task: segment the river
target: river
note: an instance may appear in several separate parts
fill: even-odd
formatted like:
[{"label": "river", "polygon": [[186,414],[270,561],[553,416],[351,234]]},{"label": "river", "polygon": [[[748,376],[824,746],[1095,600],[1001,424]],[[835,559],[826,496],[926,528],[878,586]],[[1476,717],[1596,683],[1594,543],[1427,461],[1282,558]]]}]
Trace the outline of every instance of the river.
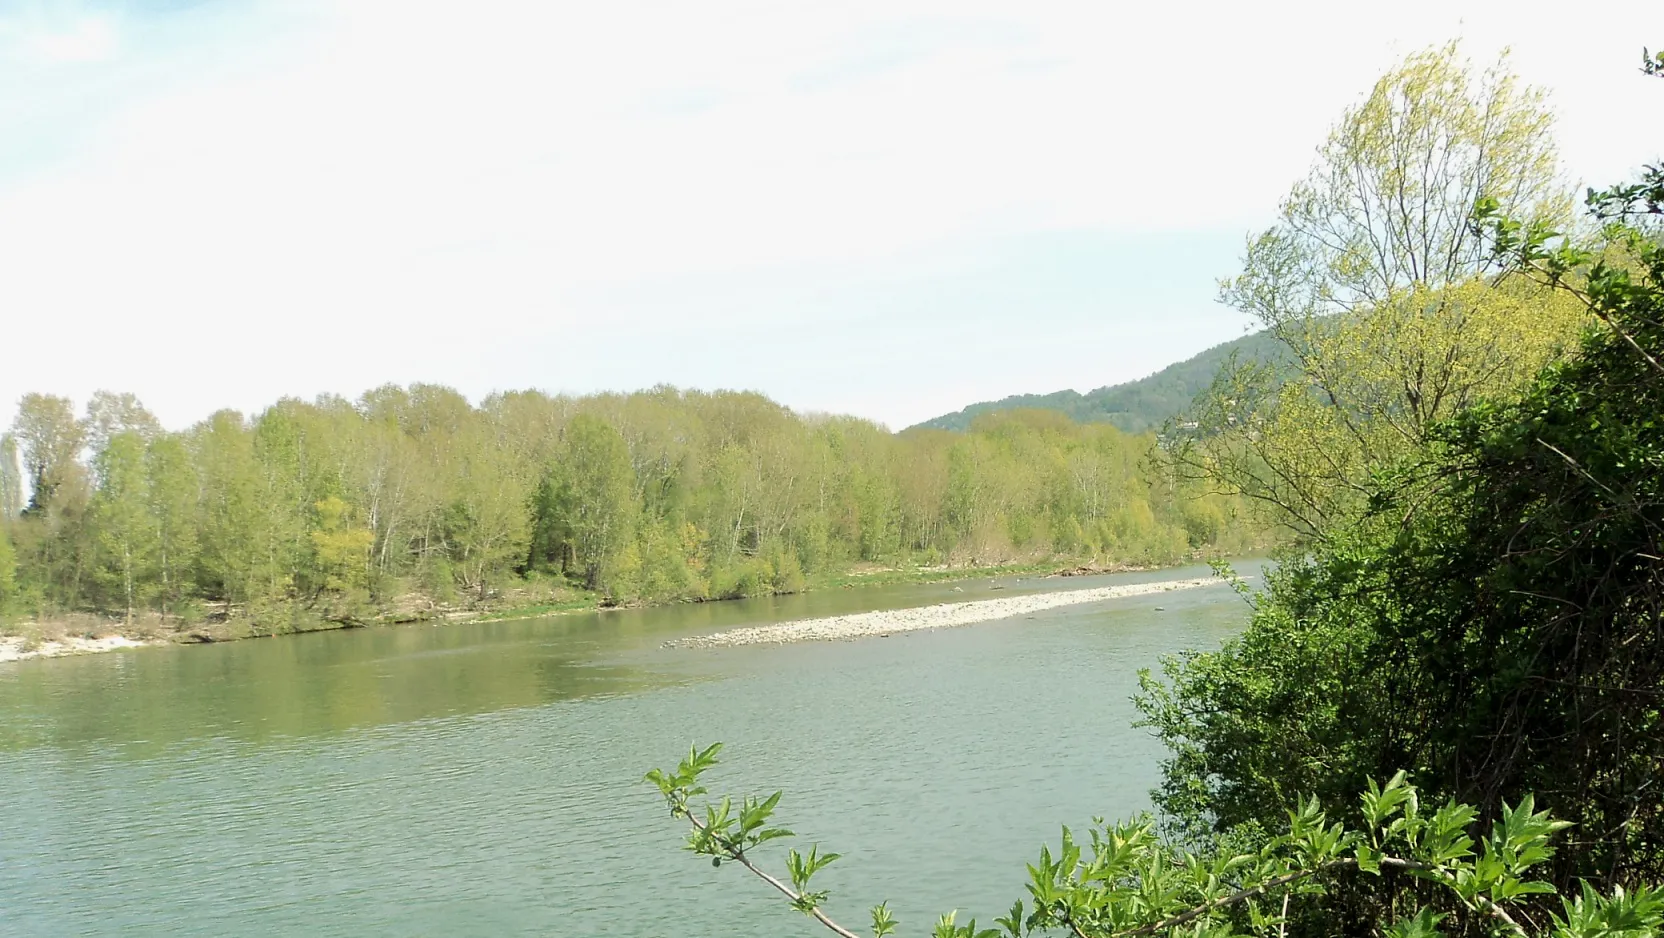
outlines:
[{"label": "river", "polygon": [[1137,670],[1185,647],[1212,647],[1241,627],[1247,609],[1230,589],[1216,587],[1053,609],[1025,618],[846,642],[704,649],[662,648],[665,641],[736,626],[948,601],[1196,576],[1189,570],[1029,581],[897,586],[495,623],[323,633],[209,646],[153,648],[0,666],[0,935],[339,936],[383,935],[721,938],[812,935],[819,929],[738,867],[714,868],[679,849],[684,833],[640,777],[651,766],[672,764],[693,741],[727,743],[713,791],[786,791],[779,818],[844,857],[819,877],[834,917],[865,931],[868,906],[888,898],[906,936],[927,934],[936,914],[956,908],[985,922],[1023,894],[1024,865],[1060,828],[1146,809],[1162,748],[1131,724]]}]

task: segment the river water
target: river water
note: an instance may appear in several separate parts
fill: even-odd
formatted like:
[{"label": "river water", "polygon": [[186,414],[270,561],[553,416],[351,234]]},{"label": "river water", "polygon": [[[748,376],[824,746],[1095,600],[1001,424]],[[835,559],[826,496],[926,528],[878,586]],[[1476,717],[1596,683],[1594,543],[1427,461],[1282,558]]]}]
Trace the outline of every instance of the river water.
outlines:
[{"label": "river water", "polygon": [[713,792],[786,791],[778,816],[802,836],[844,856],[820,876],[833,916],[865,931],[867,907],[888,898],[907,935],[924,935],[938,913],[956,908],[985,922],[1023,894],[1024,864],[1066,824],[1146,809],[1162,748],[1131,724],[1137,670],[1185,647],[1212,647],[1242,626],[1246,606],[1227,588],[1215,587],[1054,609],[1028,618],[849,642],[709,649],[662,649],[663,641],[718,629],[846,612],[1195,576],[1192,570],[1000,583],[882,587],[488,624],[401,627],[0,664],[0,935],[339,936],[380,935],[731,938],[814,934],[817,929],[738,867],[716,869],[678,849],[684,833],[640,777],[651,766],[673,764],[692,742],[725,741],[724,762],[711,776]]}]

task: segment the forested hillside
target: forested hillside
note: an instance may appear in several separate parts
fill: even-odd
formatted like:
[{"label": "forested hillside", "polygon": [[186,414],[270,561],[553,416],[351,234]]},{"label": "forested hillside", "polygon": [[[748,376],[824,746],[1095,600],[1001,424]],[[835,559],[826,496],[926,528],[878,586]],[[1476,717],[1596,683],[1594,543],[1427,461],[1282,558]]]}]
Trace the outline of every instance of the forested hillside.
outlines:
[{"label": "forested hillside", "polygon": [[511,587],[547,596],[593,593],[606,603],[716,598],[801,589],[808,577],[839,572],[855,564],[971,564],[1064,556],[1101,562],[1168,563],[1199,549],[1238,549],[1252,538],[1234,502],[1143,473],[1156,439],[1043,412],[1015,412],[984,419],[967,435],[920,429],[895,435],[870,422],[844,417],[803,417],[755,393],[658,390],[570,399],[526,391],[494,395],[476,406],[446,387],[377,388],[358,399],[283,400],[253,417],[224,411],[182,432],[165,432],[131,395],[99,394],[80,417],[66,398],[26,395],[12,433],[0,443],[0,602],[15,616],[81,610],[132,618],[149,612],[180,620],[231,616],[274,631],[317,617],[361,620],[396,602],[482,602]]},{"label": "forested hillside", "polygon": [[1262,331],[1214,347],[1139,380],[1101,388],[1082,394],[1071,389],[1042,395],[1024,394],[993,401],[975,403],[955,413],[943,415],[917,425],[921,428],[967,431],[976,417],[985,414],[1024,408],[1057,411],[1080,423],[1104,422],[1131,434],[1159,430],[1166,421],[1183,413],[1198,395],[1207,390],[1219,369],[1234,357],[1244,361],[1281,361],[1285,358],[1281,344]]}]

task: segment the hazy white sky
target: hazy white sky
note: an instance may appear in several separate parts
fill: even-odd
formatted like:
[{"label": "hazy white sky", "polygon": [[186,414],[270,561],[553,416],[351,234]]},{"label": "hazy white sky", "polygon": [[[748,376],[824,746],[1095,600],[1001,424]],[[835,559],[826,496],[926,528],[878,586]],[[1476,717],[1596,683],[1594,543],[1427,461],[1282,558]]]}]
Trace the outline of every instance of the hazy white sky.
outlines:
[{"label": "hazy white sky", "polygon": [[1410,0],[1374,3],[864,2],[340,2],[0,0],[0,423],[29,389],[84,398],[98,388],[136,391],[170,426],[182,427],[223,406],[254,411],[283,395],[356,394],[384,382],[450,383],[476,400],[495,389],[624,390],[659,384],[758,389],[797,409],[852,412],[900,427],[983,398],[1128,381],[1242,332],[1243,317],[1214,303],[1215,278],[1231,273],[1245,232],[1265,222],[1336,116],[1404,53],[1458,36],[1484,62],[1506,44],[1525,79],[1552,88],[1571,174],[1587,182],[1612,182],[1661,155],[1664,92],[1636,72],[1642,44],[1664,45],[1664,7],[1655,0],[1546,5]]}]

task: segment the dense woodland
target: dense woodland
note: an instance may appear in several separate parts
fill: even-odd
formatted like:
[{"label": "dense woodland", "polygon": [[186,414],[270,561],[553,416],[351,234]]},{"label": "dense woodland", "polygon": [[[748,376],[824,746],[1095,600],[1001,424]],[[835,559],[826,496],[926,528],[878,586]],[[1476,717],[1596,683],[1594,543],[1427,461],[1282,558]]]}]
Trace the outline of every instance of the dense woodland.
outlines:
[{"label": "dense woodland", "polygon": [[400,601],[481,602],[512,588],[535,599],[591,591],[610,603],[732,597],[799,590],[811,578],[867,564],[969,564],[1053,557],[1143,564],[1173,562],[1201,549],[1240,550],[1253,535],[1233,501],[1143,470],[1156,440],[1037,411],[992,415],[966,434],[914,430],[898,435],[854,417],[800,416],[757,394],[656,389],[642,393],[573,398],[523,392],[493,395],[476,407],[447,387],[377,388],[358,399],[284,400],[252,418],[224,411],[182,432],[166,432],[133,396],[101,393],[79,415],[66,398],[28,394],[0,448],[0,597],[14,616],[83,610],[131,618],[149,612],[185,620],[229,614],[267,632],[319,617],[365,618]]},{"label": "dense woodland", "polygon": [[[1250,606],[1244,633],[1219,648],[1193,650],[1141,675],[1140,720],[1169,747],[1153,816],[1091,827],[1039,852],[1024,896],[990,929],[943,916],[935,938],[1196,936],[1311,936],[1651,938],[1664,932],[1664,452],[1664,163],[1578,201],[1561,170],[1544,92],[1523,86],[1502,63],[1477,71],[1451,45],[1412,54],[1343,115],[1268,229],[1250,239],[1241,271],[1222,292],[1283,348],[1280,361],[1229,360],[1160,448],[1157,464],[1178,479],[1250,503],[1291,535],[1260,592],[1238,583]],[[678,767],[649,774],[698,853],[758,869],[746,852],[788,834],[773,827],[779,795],[698,806],[717,749],[695,749]],[[847,938],[812,879],[836,854],[788,852],[782,890],[793,907]],[[871,935],[898,933],[887,907],[872,909]],[[1645,82],[1664,77],[1662,54],[1643,58]]]}]

